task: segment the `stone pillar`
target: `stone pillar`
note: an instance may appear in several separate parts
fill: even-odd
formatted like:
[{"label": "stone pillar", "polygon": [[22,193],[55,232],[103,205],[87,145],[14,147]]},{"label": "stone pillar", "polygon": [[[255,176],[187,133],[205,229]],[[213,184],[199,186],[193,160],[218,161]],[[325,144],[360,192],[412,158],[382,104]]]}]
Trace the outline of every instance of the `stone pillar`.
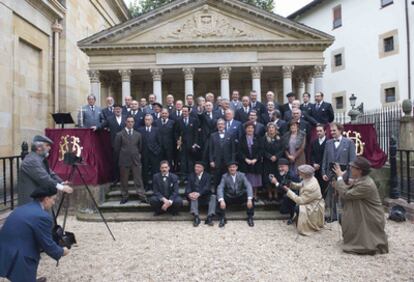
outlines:
[{"label": "stone pillar", "polygon": [[53,54],[54,52],[53,69],[53,73],[54,103],[54,112],[56,113],[60,111],[59,98],[59,36],[63,29],[62,27],[57,20],[56,21],[52,26],[54,45]]},{"label": "stone pillar", "polygon": [[313,96],[313,72],[307,72],[305,76],[305,92],[307,92]]},{"label": "stone pillar", "polygon": [[190,94],[194,95],[194,86],[193,82],[195,69],[193,68],[185,68],[181,69],[183,70],[185,82],[185,96]]},{"label": "stone pillar", "polygon": [[127,69],[123,69],[125,70],[119,70],[120,76],[121,74],[122,88],[122,99],[121,104],[123,104],[125,100],[125,97],[130,96],[131,96],[131,70]]},{"label": "stone pillar", "polygon": [[325,69],[326,65],[317,65],[315,66],[314,67],[314,93],[321,92],[323,91],[323,83],[322,81],[323,77],[323,73]]},{"label": "stone pillar", "polygon": [[162,103],[162,78],[163,70],[160,68],[154,68],[150,70],[152,74],[153,80],[153,93],[156,97],[156,101],[160,103]]},{"label": "stone pillar", "polygon": [[253,66],[252,68],[251,66],[252,84],[252,90],[254,90],[256,91],[258,95],[257,96],[258,101],[261,101],[261,73],[263,69],[263,67],[261,66]]},{"label": "stone pillar", "polygon": [[221,86],[221,97],[230,100],[230,83],[229,78],[230,80],[231,67],[220,67],[219,70],[220,70]]},{"label": "stone pillar", "polygon": [[299,78],[295,78],[295,82],[297,89],[296,87],[297,98],[302,101],[302,97],[304,92],[305,92],[305,83],[303,78],[301,77],[297,77]]},{"label": "stone pillar", "polygon": [[100,78],[100,74],[99,70],[88,70],[88,74],[90,79],[90,94],[94,95],[96,98],[96,104],[97,106],[101,106],[101,97],[100,93],[101,87]]},{"label": "stone pillar", "polygon": [[283,90],[284,102],[287,102],[286,93],[287,95],[290,91],[291,93],[293,88],[292,83],[292,73],[294,69],[294,66],[282,66],[283,78]]}]

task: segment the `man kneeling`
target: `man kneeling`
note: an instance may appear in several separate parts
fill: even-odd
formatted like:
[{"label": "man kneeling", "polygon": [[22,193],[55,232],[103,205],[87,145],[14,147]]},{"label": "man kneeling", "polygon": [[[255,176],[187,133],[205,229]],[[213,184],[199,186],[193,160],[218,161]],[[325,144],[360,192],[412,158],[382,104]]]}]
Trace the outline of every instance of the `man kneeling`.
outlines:
[{"label": "man kneeling", "polygon": [[190,174],[186,188],[186,194],[190,202],[190,211],[194,217],[193,224],[195,228],[200,224],[199,211],[199,206],[200,204],[204,205],[208,204],[208,214],[205,223],[212,227],[213,221],[212,219],[215,213],[216,205],[216,196],[212,193],[211,188],[211,175],[204,171],[206,165],[202,162],[196,162],[194,168],[194,173]]},{"label": "man kneeling", "polygon": [[154,211],[154,215],[158,215],[164,213],[168,211],[173,215],[177,215],[179,209],[182,205],[182,200],[179,195],[178,178],[175,174],[169,172],[170,168],[168,161],[160,161],[160,173],[154,174],[153,179],[153,190],[154,194],[150,199],[150,205]]},{"label": "man kneeling", "polygon": [[247,213],[248,217],[247,222],[250,227],[254,227],[253,217],[254,213],[253,196],[253,192],[252,187],[246,177],[244,173],[237,171],[238,167],[237,162],[230,162],[228,165],[228,172],[223,175],[220,183],[217,189],[217,194],[219,205],[218,213],[219,217],[219,227],[224,227],[226,223],[225,212],[227,205],[236,204],[241,204],[247,201]]}]

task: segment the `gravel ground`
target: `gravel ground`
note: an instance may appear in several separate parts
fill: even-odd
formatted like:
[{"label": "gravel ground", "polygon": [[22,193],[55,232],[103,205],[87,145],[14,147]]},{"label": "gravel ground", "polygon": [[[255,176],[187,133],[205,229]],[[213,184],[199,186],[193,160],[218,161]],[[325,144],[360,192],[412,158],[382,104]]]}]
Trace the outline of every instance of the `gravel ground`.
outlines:
[{"label": "gravel ground", "polygon": [[338,224],[328,224],[324,230],[309,237],[298,236],[294,228],[286,225],[286,221],[256,221],[256,226],[250,229],[244,221],[229,222],[224,229],[218,229],[217,222],[213,228],[203,225],[195,229],[189,222],[146,222],[112,223],[110,225],[118,241],[113,242],[102,223],[92,223],[80,222],[71,217],[67,223],[68,230],[75,232],[78,240],[78,246],[73,248],[70,255],[62,259],[57,269],[53,260],[44,255],[39,268],[39,276],[47,276],[49,281],[354,281],[414,281],[414,224],[409,222],[400,224],[388,221],[386,230],[389,237],[390,253],[386,255],[368,256],[358,256],[346,254],[341,251],[340,230]]}]

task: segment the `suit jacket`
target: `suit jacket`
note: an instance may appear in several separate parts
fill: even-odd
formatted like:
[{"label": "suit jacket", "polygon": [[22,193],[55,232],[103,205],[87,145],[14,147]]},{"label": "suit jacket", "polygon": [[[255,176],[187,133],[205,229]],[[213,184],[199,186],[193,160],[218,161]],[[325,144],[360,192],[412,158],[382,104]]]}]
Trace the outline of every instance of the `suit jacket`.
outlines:
[{"label": "suit jacket", "polygon": [[121,123],[119,124],[115,115],[112,115],[107,118],[109,119],[104,120],[100,127],[101,128],[108,128],[110,132],[111,138],[111,143],[113,148],[115,144],[115,139],[118,132],[125,128],[126,124],[125,125],[126,120],[126,116],[122,115],[121,118]]},{"label": "suit jacket", "polygon": [[137,130],[142,126],[144,126],[144,118],[146,114],[140,109],[134,114],[131,112],[133,112],[132,110],[128,112],[127,117],[132,116],[134,119],[134,129]]},{"label": "suit jacket", "polygon": [[242,123],[244,123],[248,121],[250,112],[252,110],[250,106],[249,105],[249,109],[247,113],[245,112],[244,107],[241,108],[236,111],[235,114],[234,119],[240,121]]},{"label": "suit jacket", "polygon": [[317,105],[313,105],[311,115],[318,123],[325,124],[332,122],[333,122],[334,118],[334,112],[331,104],[324,101],[323,101],[320,106],[318,110],[316,106]]},{"label": "suit jacket", "polygon": [[142,147],[142,153],[145,158],[153,156],[157,156],[161,154],[162,150],[161,149],[161,140],[162,136],[159,135],[159,128],[152,126],[151,127],[151,131],[149,132],[146,131],[146,127],[140,127],[138,130],[142,137],[143,146]]},{"label": "suit jacket", "polygon": [[113,108],[112,106],[112,112],[111,109],[108,107],[104,108],[103,107],[101,114],[101,120],[102,122],[108,119],[109,117],[114,115]]},{"label": "suit jacket", "polygon": [[102,111],[100,107],[96,106],[94,106],[94,111],[92,111],[91,107],[88,105],[86,105],[82,107],[82,113],[78,113],[78,123],[79,127],[82,123],[83,124],[82,128],[89,128],[93,126],[95,126],[99,127],[101,122],[101,113]]},{"label": "suit jacket", "polygon": [[175,134],[175,128],[176,128],[175,124],[176,124],[174,120],[168,119],[167,123],[164,126],[162,123],[162,119],[157,119],[153,125],[158,128],[160,139],[161,144],[160,144],[162,149],[165,150],[170,150],[175,148],[176,147]]},{"label": "suit jacket", "polygon": [[233,119],[232,124],[231,122],[230,128],[227,128],[227,121],[225,122],[226,126],[226,130],[234,139],[238,139],[240,136],[242,130],[242,126],[241,122]]},{"label": "suit jacket", "polygon": [[254,107],[252,106],[253,104],[251,101],[250,105],[251,109],[256,111],[257,113],[257,115],[260,122],[261,116],[261,115],[267,111],[266,106],[262,103],[258,101],[256,101],[256,103]]},{"label": "suit jacket", "polygon": [[20,281],[35,282],[37,270],[40,259],[40,250],[44,250],[46,254],[58,261],[63,255],[63,248],[59,246],[53,241],[51,232],[53,224],[52,217],[43,209],[38,201],[33,201],[15,209],[8,217],[4,225],[0,231],[0,277],[6,277],[12,281]]},{"label": "suit jacket", "polygon": [[[238,158],[239,166],[240,171],[247,173],[262,174],[262,162],[264,150],[263,137],[253,136],[253,144],[251,148],[251,153],[248,148],[247,139],[244,134],[239,141],[239,145],[237,149]],[[256,165],[248,165],[245,161],[246,157],[248,159],[257,159]]]},{"label": "suit jacket", "polygon": [[225,173],[222,177],[221,181],[217,189],[217,195],[218,199],[233,198],[240,197],[247,194],[246,200],[253,197],[253,191],[252,187],[250,183],[247,179],[244,173],[240,172],[236,172],[236,179],[234,183],[230,173]]},{"label": "suit jacket", "polygon": [[234,111],[235,111],[241,108],[242,106],[242,104],[240,100],[237,100],[236,102],[232,100],[230,102],[230,108]]},{"label": "suit jacket", "polygon": [[205,112],[200,115],[201,130],[201,134],[200,139],[203,140],[208,141],[208,139],[211,135],[211,134],[217,130],[217,126],[216,128],[217,121],[220,117],[218,113],[216,112],[212,112],[212,118],[209,117],[206,112]]},{"label": "suit jacket", "polygon": [[266,112],[262,113],[261,118],[261,122],[265,125],[266,125],[270,122],[272,121],[273,117],[273,112],[270,116],[267,110]]},{"label": "suit jacket", "polygon": [[331,139],[326,142],[322,163],[322,175],[332,176],[334,174],[329,169],[329,164],[333,162],[341,164],[347,165],[356,158],[356,150],[354,142],[348,138],[342,137],[341,142],[336,150],[334,143],[335,139]]},{"label": "suit jacket", "polygon": [[322,165],[323,157],[327,140],[327,137],[325,137],[325,139],[323,143],[321,144],[319,144],[319,140],[318,138],[313,141],[311,145],[310,162],[311,165],[316,164]]},{"label": "suit jacket", "polygon": [[186,152],[190,152],[192,150],[192,146],[198,142],[199,127],[199,123],[198,118],[195,118],[190,116],[188,119],[188,125],[185,125],[184,120],[182,117],[178,120],[177,125],[176,135],[176,139],[177,141],[180,136],[182,139],[182,143],[183,143],[182,147]]},{"label": "suit jacket", "polygon": [[312,114],[314,110],[314,104],[310,103],[306,104],[308,105],[302,104],[301,104],[300,108],[302,112],[302,114],[305,120],[311,124],[311,126],[316,126],[317,122],[318,123],[316,119],[312,116]]},{"label": "suit jacket", "polygon": [[211,185],[211,178],[210,174],[205,171],[204,171],[200,180],[198,184],[196,180],[197,176],[194,172],[189,175],[188,182],[186,186],[185,193],[187,195],[193,192],[198,192],[201,198],[201,196],[210,195],[212,194]]},{"label": "suit jacket", "polygon": [[288,129],[287,126],[287,122],[281,119],[279,119],[273,124],[275,124],[279,132],[279,135],[282,136],[286,133]]},{"label": "suit jacket", "polygon": [[125,129],[117,133],[115,140],[115,153],[119,156],[118,165],[121,167],[126,167],[137,166],[141,164],[142,140],[142,136],[138,131],[134,130],[132,136],[129,136]]},{"label": "suit jacket", "polygon": [[174,104],[170,105],[166,105],[166,109],[167,108],[169,113],[171,114],[172,112],[175,108]]},{"label": "suit jacket", "polygon": [[[220,140],[220,136],[219,132],[215,132],[210,135],[208,150],[209,150],[209,162],[215,162],[215,167],[219,168],[226,165],[229,162],[235,160],[235,142],[233,137],[227,132],[224,137],[223,141]],[[220,142],[223,142],[222,146],[221,146]]]},{"label": "suit jacket", "polygon": [[284,118],[286,112],[291,111],[291,109],[289,105],[289,103],[284,103],[286,104],[283,104],[280,108],[281,115],[284,120],[285,120],[285,116]]},{"label": "suit jacket", "polygon": [[181,114],[179,117],[177,114],[177,110],[174,109],[170,114],[169,118],[177,122],[182,116],[182,112],[181,110]]},{"label": "suit jacket", "polygon": [[166,190],[163,183],[163,177],[161,173],[157,173],[153,175],[153,188],[154,196],[156,196],[161,202],[161,199],[165,197],[169,200],[174,201],[179,195],[178,177],[174,174],[170,172],[167,178],[167,184],[168,188]]},{"label": "suit jacket", "polygon": [[30,152],[24,159],[21,164],[20,169],[20,173],[18,179],[18,195],[19,193],[18,201],[19,205],[23,205],[32,201],[31,194],[36,188],[40,187],[56,189],[57,184],[62,182],[62,179],[53,172],[46,167],[44,163],[45,159],[34,152]]}]

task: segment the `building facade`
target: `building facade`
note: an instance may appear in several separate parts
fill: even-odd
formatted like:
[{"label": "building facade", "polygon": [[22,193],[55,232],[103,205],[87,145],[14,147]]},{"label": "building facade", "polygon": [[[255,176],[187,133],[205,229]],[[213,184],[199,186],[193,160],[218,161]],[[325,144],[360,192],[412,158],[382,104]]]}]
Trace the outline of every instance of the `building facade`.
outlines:
[{"label": "building facade", "polygon": [[77,41],[87,36],[116,25],[129,19],[130,15],[127,8],[122,0],[0,0],[0,98],[2,105],[0,112],[0,155],[9,155],[20,152],[20,145],[22,141],[30,141],[35,134],[43,133],[45,128],[53,126],[50,113],[57,112],[75,112],[78,106],[86,101],[85,97],[89,92],[90,83],[87,73],[89,59],[77,46]]},{"label": "building facade", "polygon": [[350,110],[349,97],[354,93],[358,98],[357,103],[363,102],[365,109],[375,109],[400,103],[405,99],[411,99],[414,92],[414,86],[412,82],[414,75],[414,49],[413,44],[409,47],[409,38],[414,39],[414,4],[408,0],[371,0],[367,1],[351,0],[316,0],[289,16],[289,18],[327,33],[335,37],[335,41],[324,53],[326,68],[323,79],[324,89],[327,99],[331,101],[338,112]]},{"label": "building facade", "polygon": [[147,96],[151,93],[155,94],[159,102],[164,102],[166,94],[171,93],[178,99],[183,99],[187,93],[200,96],[210,92],[228,99],[232,90],[237,89],[242,95],[247,94],[252,88],[263,95],[269,90],[275,91],[279,102],[283,102],[285,94],[292,91],[297,92],[322,90],[322,77],[324,66],[323,52],[335,39],[327,34],[236,0],[178,0],[145,14],[81,40],[78,45],[90,58],[89,69],[92,91],[102,102],[106,96],[114,96],[119,103],[126,96],[132,95],[136,99]]}]

